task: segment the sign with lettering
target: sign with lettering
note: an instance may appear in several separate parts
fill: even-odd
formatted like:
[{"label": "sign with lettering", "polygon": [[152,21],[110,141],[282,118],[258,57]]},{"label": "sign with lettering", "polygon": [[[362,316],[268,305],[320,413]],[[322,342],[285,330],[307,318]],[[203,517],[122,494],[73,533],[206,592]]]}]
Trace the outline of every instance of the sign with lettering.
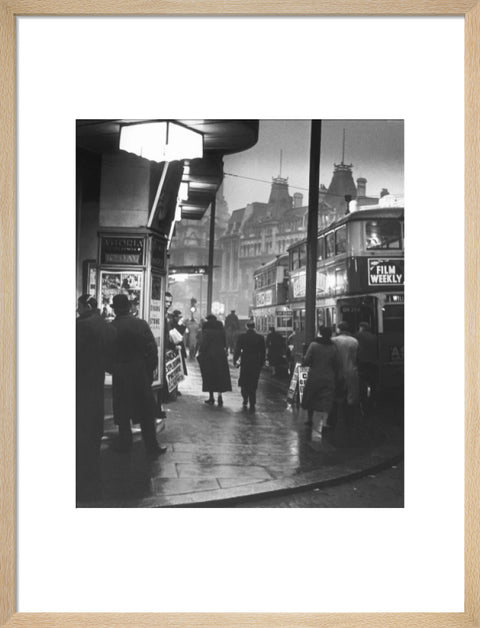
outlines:
[{"label": "sign with lettering", "polygon": [[105,236],[101,238],[101,264],[108,264],[137,265],[143,265],[144,259],[144,239],[140,237],[116,236]]},{"label": "sign with lettering", "polygon": [[259,292],[255,295],[256,306],[267,306],[272,304],[272,301],[273,293],[271,289]]},{"label": "sign with lettering", "polygon": [[304,366],[300,366],[298,370],[298,377],[299,395],[299,399],[300,403],[302,402],[304,389],[308,376],[309,371],[309,367]]},{"label": "sign with lettering", "polygon": [[180,352],[180,348],[167,351],[165,357],[165,370],[168,392],[171,393],[176,387],[180,381],[184,379],[182,360]]},{"label": "sign with lettering", "polygon": [[404,286],[404,259],[391,259],[369,258],[368,261],[368,282],[369,286]]},{"label": "sign with lettering", "polygon": [[165,242],[157,237],[152,237],[151,244],[151,267],[161,270],[165,270],[166,249]]}]

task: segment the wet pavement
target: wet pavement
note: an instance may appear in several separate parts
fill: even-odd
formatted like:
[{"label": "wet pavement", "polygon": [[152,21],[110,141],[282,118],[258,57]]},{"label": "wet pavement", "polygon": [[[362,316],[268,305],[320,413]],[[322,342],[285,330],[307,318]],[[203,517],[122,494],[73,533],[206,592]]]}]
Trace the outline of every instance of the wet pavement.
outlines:
[{"label": "wet pavement", "polygon": [[131,453],[121,454],[114,451],[116,431],[111,415],[106,417],[105,434],[102,444],[102,491],[95,500],[77,503],[78,507],[158,507],[229,506],[240,500],[283,494],[311,487],[327,486],[364,475],[400,460],[403,454],[403,431],[402,410],[398,405],[379,409],[368,435],[364,429],[353,443],[348,439],[340,421],[333,436],[318,443],[309,441],[309,432],[305,424],[306,412],[286,404],[287,380],[274,377],[266,367],[262,373],[257,394],[257,405],[254,414],[243,408],[241,395],[237,385],[238,370],[231,367],[233,392],[223,394],[224,407],[205,405],[208,395],[201,392],[201,379],[197,363],[188,360],[188,376],[179,385],[181,396],[165,405],[166,419],[159,423],[159,442],[168,446],[167,452],[155,460],[146,456],[139,429],[134,431],[134,445]]}]

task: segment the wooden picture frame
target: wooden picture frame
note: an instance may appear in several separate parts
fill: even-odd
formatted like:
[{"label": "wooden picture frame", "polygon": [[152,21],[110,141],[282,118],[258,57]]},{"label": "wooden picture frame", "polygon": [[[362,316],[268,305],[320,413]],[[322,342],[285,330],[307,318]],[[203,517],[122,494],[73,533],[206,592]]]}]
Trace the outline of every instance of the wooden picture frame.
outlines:
[{"label": "wooden picture frame", "polygon": [[[454,628],[480,625],[480,543],[479,532],[480,510],[479,488],[480,444],[478,366],[480,362],[479,290],[478,286],[480,261],[475,249],[480,237],[479,205],[480,201],[480,182],[478,166],[480,162],[480,0],[398,0],[393,3],[377,0],[313,0],[309,2],[290,0],[280,3],[258,0],[226,3],[216,0],[173,2],[150,0],[123,2],[32,0],[0,0],[0,82],[1,104],[0,144],[2,148],[0,160],[0,226],[2,237],[0,260],[3,281],[0,302],[1,348],[0,391],[1,415],[0,446],[0,625],[15,627],[26,626],[47,626],[51,628],[63,626],[121,627],[134,626],[199,628],[205,626],[233,627],[256,626],[279,628],[307,627],[412,626]],[[399,15],[464,15],[465,23],[465,262],[469,266],[465,278],[465,318],[468,337],[465,345],[466,399],[465,454],[465,613],[377,613],[367,614],[331,613],[316,614],[248,613],[164,613],[160,614],[110,613],[16,613],[16,385],[16,195],[16,17],[33,15],[37,16],[118,15],[129,15],[291,15]]]}]

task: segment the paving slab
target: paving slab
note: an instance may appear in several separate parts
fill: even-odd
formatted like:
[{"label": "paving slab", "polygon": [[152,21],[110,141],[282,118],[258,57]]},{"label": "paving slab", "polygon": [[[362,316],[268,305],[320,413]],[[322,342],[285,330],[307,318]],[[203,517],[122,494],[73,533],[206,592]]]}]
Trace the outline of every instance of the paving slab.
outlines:
[{"label": "paving slab", "polygon": [[332,436],[320,443],[312,442],[305,424],[305,411],[286,403],[287,381],[274,379],[266,368],[261,374],[255,414],[244,411],[236,381],[239,371],[231,369],[233,391],[224,395],[224,407],[212,406],[203,403],[207,395],[201,391],[201,380],[197,363],[188,362],[189,375],[179,384],[182,395],[164,406],[166,419],[157,422],[158,441],[167,447],[167,453],[157,459],[146,456],[138,426],[134,431],[134,446],[129,454],[118,454],[113,451],[117,430],[111,416],[107,416],[101,454],[102,474],[101,492],[95,499],[77,503],[78,507],[221,507],[262,496],[337,483],[362,474],[368,474],[401,459],[403,452],[403,410],[397,405],[379,407],[369,432],[360,430],[360,436],[354,443],[347,441],[341,421]]}]

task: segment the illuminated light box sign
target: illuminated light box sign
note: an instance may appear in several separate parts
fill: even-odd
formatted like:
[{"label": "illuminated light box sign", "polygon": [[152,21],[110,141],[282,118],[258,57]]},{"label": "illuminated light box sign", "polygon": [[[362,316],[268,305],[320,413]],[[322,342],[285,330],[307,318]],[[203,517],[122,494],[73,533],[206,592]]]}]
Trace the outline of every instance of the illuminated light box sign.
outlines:
[{"label": "illuminated light box sign", "polygon": [[101,264],[143,265],[144,255],[144,239],[133,237],[112,237],[108,236],[101,239]]},{"label": "illuminated light box sign", "polygon": [[379,285],[383,286],[387,285],[404,286],[404,259],[387,259],[373,258],[368,260],[368,282],[369,286],[374,286]]}]

